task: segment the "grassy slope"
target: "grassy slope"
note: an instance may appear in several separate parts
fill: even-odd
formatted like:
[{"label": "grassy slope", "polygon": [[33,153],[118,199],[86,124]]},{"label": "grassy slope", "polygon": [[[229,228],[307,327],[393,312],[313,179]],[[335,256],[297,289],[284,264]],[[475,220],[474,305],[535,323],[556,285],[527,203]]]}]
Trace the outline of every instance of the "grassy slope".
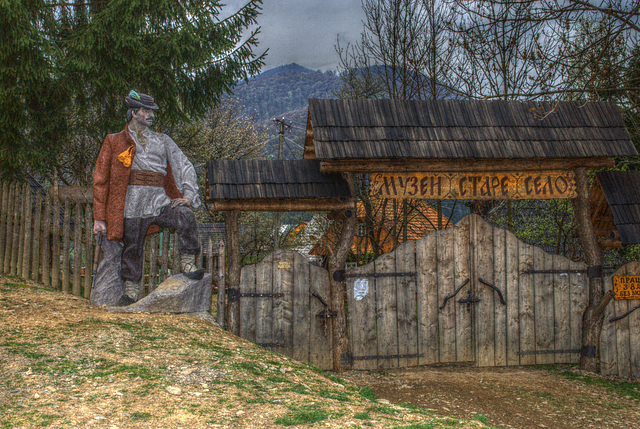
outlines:
[{"label": "grassy slope", "polygon": [[91,306],[86,300],[41,288],[14,278],[0,278],[0,427],[131,428],[279,427],[288,426],[347,427],[456,428],[484,426],[480,420],[466,421],[438,416],[421,409],[377,402],[370,389],[360,388],[305,364],[278,355],[228,333],[203,321],[175,315],[113,314]]}]

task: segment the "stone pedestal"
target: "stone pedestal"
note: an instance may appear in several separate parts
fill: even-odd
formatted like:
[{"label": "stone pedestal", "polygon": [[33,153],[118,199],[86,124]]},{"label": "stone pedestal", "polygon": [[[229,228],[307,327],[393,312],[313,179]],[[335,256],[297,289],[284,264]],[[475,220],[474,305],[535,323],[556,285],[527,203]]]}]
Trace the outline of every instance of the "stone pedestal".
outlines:
[{"label": "stone pedestal", "polygon": [[191,280],[181,274],[168,278],[146,297],[126,307],[117,307],[107,306],[107,310],[117,312],[176,313],[177,314],[190,313],[208,313],[210,309],[212,279],[211,274],[205,274],[201,280]]},{"label": "stone pedestal", "polygon": [[95,279],[90,298],[91,304],[99,307],[115,305],[120,299],[124,293],[124,284],[120,275],[121,259],[123,244],[118,241],[110,241],[105,238],[102,241],[101,247],[103,252],[103,258],[98,267],[95,274]]}]

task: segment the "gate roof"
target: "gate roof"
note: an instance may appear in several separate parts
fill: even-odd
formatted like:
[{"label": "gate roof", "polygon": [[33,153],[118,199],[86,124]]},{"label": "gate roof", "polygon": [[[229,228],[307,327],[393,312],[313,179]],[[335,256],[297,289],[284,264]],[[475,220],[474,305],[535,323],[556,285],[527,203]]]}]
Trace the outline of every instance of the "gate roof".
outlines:
[{"label": "gate roof", "polygon": [[[613,156],[637,155],[617,106],[611,103],[535,102],[452,100],[411,101],[407,100],[336,100],[310,99],[304,157],[322,160],[322,171],[424,171],[424,165],[431,167],[443,166],[440,170],[462,168],[485,170],[497,169],[566,169],[578,166],[591,167],[610,165]],[[504,160],[513,161],[506,166]]]},{"label": "gate roof", "polygon": [[[600,190],[596,185],[592,190],[592,220],[597,233],[601,235],[609,233],[614,225],[618,233],[622,245],[635,244],[640,243],[640,171],[605,171],[597,173],[597,180]],[[603,210],[602,199],[597,197],[603,195],[609,210]]]},{"label": "gate roof", "polygon": [[348,184],[338,173],[321,173],[318,160],[212,160],[207,162],[207,202],[212,204],[213,210],[280,211],[330,210],[349,208],[355,208],[355,202],[351,197]]}]

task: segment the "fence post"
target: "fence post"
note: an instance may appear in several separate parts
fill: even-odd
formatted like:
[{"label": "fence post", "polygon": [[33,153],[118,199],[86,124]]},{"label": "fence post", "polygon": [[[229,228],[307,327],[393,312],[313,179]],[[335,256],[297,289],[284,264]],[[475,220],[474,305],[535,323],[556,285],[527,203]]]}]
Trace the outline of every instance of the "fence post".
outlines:
[{"label": "fence post", "polygon": [[169,248],[170,242],[170,232],[168,228],[163,228],[162,247],[162,261],[160,277],[160,283],[167,279],[168,273]]},{"label": "fence post", "polygon": [[226,236],[227,250],[229,251],[228,274],[225,279],[230,290],[236,292],[233,299],[230,298],[226,309],[226,324],[229,331],[235,335],[239,335],[240,331],[239,309],[240,311],[239,299],[235,300],[236,295],[239,298],[239,294],[241,267],[239,241],[239,223],[240,211],[228,211],[224,213],[226,228]]},{"label": "fence post", "polygon": [[76,296],[81,296],[81,291],[80,287],[81,277],[82,251],[82,211],[80,202],[76,202],[74,208],[75,212],[74,225],[74,233],[73,237],[74,245],[74,255],[73,274],[72,293]]},{"label": "fence post", "polygon": [[59,191],[57,181],[57,175],[54,180],[53,194],[52,197],[53,202],[52,207],[53,212],[52,245],[53,250],[52,251],[51,265],[52,273],[51,272],[52,280],[52,287],[56,289],[61,289],[60,280],[60,208]]},{"label": "fence post", "polygon": [[225,254],[225,246],[224,241],[221,240],[219,244],[218,253],[218,280],[217,303],[217,321],[220,326],[224,328],[225,316],[225,273],[226,269]]},{"label": "fence post", "polygon": [[207,243],[207,260],[206,260],[208,271],[212,276],[212,278],[215,278],[214,273],[215,273],[215,269],[213,265],[213,239],[209,236]]},{"label": "fence post", "polygon": [[85,216],[85,236],[84,259],[85,271],[83,297],[89,299],[90,299],[92,282],[93,272],[93,226],[92,205],[88,202],[84,204]]},{"label": "fence post", "polygon": [[4,251],[6,229],[6,225],[5,223],[6,219],[7,199],[7,182],[3,182],[0,191],[0,271],[3,271]]},{"label": "fence post", "polygon": [[12,227],[13,211],[15,203],[15,183],[11,183],[8,187],[7,193],[6,216],[6,235],[4,251],[3,270],[4,275],[10,273],[10,264],[12,245],[13,232]]},{"label": "fence post", "polygon": [[14,205],[13,222],[13,236],[11,254],[10,256],[11,260],[11,274],[16,276],[17,272],[17,258],[18,260],[20,229],[19,227],[20,223],[20,214],[22,205],[20,195],[20,186],[16,183],[14,190],[14,199],[15,201]]},{"label": "fence post", "polygon": [[70,292],[69,283],[69,258],[70,236],[71,212],[71,204],[69,199],[65,197],[64,203],[63,226],[62,266],[61,268],[62,272],[62,291],[68,293]]},{"label": "fence post", "polygon": [[153,292],[157,286],[158,268],[158,247],[159,243],[158,236],[157,234],[149,238],[150,245],[149,278],[149,293]]},{"label": "fence post", "polygon": [[181,272],[181,268],[178,236],[176,231],[171,234],[172,248],[173,249],[172,256],[172,275],[175,275]]},{"label": "fence post", "polygon": [[31,279],[37,282],[39,281],[40,269],[41,232],[42,212],[42,198],[39,192],[34,193],[35,203],[35,217],[33,227],[33,238],[32,261]]},{"label": "fence post", "polygon": [[19,225],[18,248],[18,252],[16,268],[15,275],[23,278],[23,272],[25,244],[24,240],[26,228],[25,221],[26,221],[27,205],[27,196],[28,192],[27,188],[28,184],[23,184],[20,188],[20,210]]},{"label": "fence post", "polygon": [[50,238],[51,222],[51,198],[49,194],[44,195],[45,202],[42,239],[43,244],[42,249],[42,282],[46,285],[51,285],[50,270],[51,242]]},{"label": "fence post", "polygon": [[29,185],[25,183],[24,188],[25,195],[24,198],[24,215],[23,219],[24,229],[24,234],[22,235],[24,242],[22,256],[22,266],[21,277],[27,279],[29,278],[31,253],[32,227],[31,220],[32,222],[32,193]]}]

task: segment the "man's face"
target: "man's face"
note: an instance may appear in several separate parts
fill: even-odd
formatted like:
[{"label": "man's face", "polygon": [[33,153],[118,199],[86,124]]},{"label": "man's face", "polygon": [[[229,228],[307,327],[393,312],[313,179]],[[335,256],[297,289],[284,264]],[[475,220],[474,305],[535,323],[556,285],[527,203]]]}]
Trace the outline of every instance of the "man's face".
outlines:
[{"label": "man's face", "polygon": [[143,108],[138,109],[138,113],[134,112],[132,114],[132,118],[136,121],[142,125],[146,127],[150,127],[153,123],[155,116],[152,110],[147,108],[141,107]]}]

